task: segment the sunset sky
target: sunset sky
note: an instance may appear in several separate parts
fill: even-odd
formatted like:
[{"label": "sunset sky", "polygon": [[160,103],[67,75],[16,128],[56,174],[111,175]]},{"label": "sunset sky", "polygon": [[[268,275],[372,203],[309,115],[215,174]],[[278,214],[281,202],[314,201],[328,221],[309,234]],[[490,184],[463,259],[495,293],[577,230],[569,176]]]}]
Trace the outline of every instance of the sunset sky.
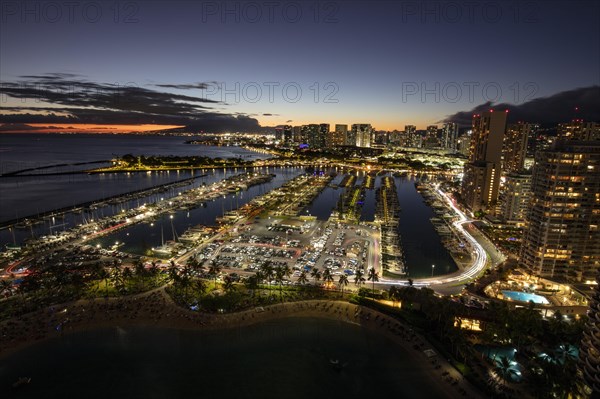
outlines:
[{"label": "sunset sky", "polygon": [[489,102],[517,105],[574,89],[599,86],[599,2],[586,1],[490,2],[474,7],[473,2],[401,1],[274,2],[273,10],[258,1],[253,8],[244,2],[173,2],[151,1],[94,3],[96,8],[79,6],[71,10],[61,2],[29,2],[28,11],[18,1],[2,7],[0,38],[1,124],[51,126],[84,132],[116,124],[114,131],[142,131],[150,125],[188,126],[205,131],[255,131],[265,126],[313,123],[370,123],[378,129],[403,129],[405,124],[416,124],[418,129]]}]

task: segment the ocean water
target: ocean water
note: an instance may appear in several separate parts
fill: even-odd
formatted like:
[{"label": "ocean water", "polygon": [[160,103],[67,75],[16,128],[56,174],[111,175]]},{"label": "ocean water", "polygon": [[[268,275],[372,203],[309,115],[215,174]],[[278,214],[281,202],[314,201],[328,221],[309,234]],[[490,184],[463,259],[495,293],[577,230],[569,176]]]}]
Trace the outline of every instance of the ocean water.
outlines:
[{"label": "ocean water", "polygon": [[[0,173],[59,164],[107,160],[127,154],[140,155],[194,155],[225,158],[241,157],[246,160],[265,158],[266,154],[261,154],[238,147],[219,147],[184,144],[193,137],[139,135],[61,134],[0,134]],[[135,173],[127,174],[117,173],[97,175],[80,174],[47,176],[17,176],[0,178],[0,222],[33,216],[45,211],[76,205],[80,203],[142,189],[190,177],[193,173],[184,171],[180,173]],[[102,164],[72,166],[38,170],[39,173],[72,171],[88,169]]]},{"label": "ocean water", "polygon": [[[449,398],[453,392],[442,391],[419,367],[414,357],[424,355],[416,351],[409,352],[386,338],[355,325],[320,318],[285,318],[242,328],[207,332],[151,328],[114,328],[74,334],[39,343],[0,360],[0,389],[3,398],[145,398],[363,398],[384,397],[407,398]],[[32,377],[31,383],[18,389],[10,387],[21,376]],[[337,371],[331,364],[332,359],[346,366]]]}]

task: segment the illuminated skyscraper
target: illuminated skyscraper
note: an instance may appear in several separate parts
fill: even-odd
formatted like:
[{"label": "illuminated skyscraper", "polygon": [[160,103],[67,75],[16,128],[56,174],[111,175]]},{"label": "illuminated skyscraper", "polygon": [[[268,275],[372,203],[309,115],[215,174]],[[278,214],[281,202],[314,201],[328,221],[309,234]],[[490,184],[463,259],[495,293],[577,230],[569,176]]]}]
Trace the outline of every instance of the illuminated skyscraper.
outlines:
[{"label": "illuminated skyscraper", "polygon": [[406,141],[408,147],[419,148],[421,147],[422,143],[422,138],[416,131],[416,126],[412,125],[405,125],[405,129]]},{"label": "illuminated skyscraper", "polygon": [[367,148],[371,147],[371,140],[373,132],[373,128],[372,128],[371,124],[353,124],[351,129],[356,140],[355,145],[358,147],[362,147]]},{"label": "illuminated skyscraper", "polygon": [[284,125],[286,126],[283,126],[283,139],[286,144],[288,144],[292,142],[293,140],[293,135],[292,126],[288,125]]},{"label": "illuminated skyscraper", "polygon": [[298,143],[303,142],[302,134],[303,132],[303,126],[294,126],[292,130],[292,141]]},{"label": "illuminated skyscraper", "polygon": [[465,132],[458,138],[457,143],[457,151],[461,154],[468,157],[470,149],[471,138],[472,132],[470,129],[469,131]]},{"label": "illuminated skyscraper", "polygon": [[546,278],[573,281],[594,279],[600,267],[600,142],[585,142],[569,140],[558,140],[552,149],[537,152],[532,180],[532,198],[530,207],[527,213],[527,226],[524,232],[520,260],[533,274]]},{"label": "illuminated skyscraper", "polygon": [[437,125],[431,125],[427,127],[427,128],[424,141],[423,142],[423,146],[429,148],[438,148],[440,147],[440,143],[438,133],[438,129]]},{"label": "illuminated skyscraper", "polygon": [[283,141],[283,128],[281,127],[276,127],[275,130],[275,140],[282,144]]},{"label": "illuminated skyscraper", "polygon": [[502,210],[502,217],[506,222],[520,224],[525,220],[526,215],[531,197],[531,174],[523,174],[511,173],[506,176],[504,185],[501,196]]},{"label": "illuminated skyscraper", "polygon": [[563,139],[572,140],[589,141],[600,140],[600,124],[593,122],[585,122],[581,119],[575,119],[568,123],[560,124],[558,127],[558,136]]},{"label": "illuminated skyscraper", "polygon": [[336,124],[335,129],[330,136],[330,140],[328,142],[328,146],[333,147],[341,146],[346,144],[346,136],[348,132],[348,125],[340,124]]},{"label": "illuminated skyscraper", "polygon": [[330,133],[330,125],[328,124],[323,123],[319,125],[319,130],[318,141],[319,147],[317,148],[324,149],[327,145],[327,143],[329,139]]},{"label": "illuminated skyscraper", "polygon": [[442,131],[442,147],[453,152],[457,150],[458,129],[458,125],[452,122],[448,122],[443,124]]},{"label": "illuminated skyscraper", "polygon": [[320,149],[324,147],[324,142],[323,137],[321,131],[321,125],[315,124],[306,125],[306,140],[310,148],[316,149]]},{"label": "illuminated skyscraper", "polygon": [[507,116],[506,112],[495,112],[491,110],[480,115],[474,115],[472,125],[472,132],[469,156],[469,161],[465,166],[461,194],[463,200],[469,209],[474,212],[481,211],[492,211],[497,202],[501,173],[501,156]]},{"label": "illuminated skyscraper", "polygon": [[502,154],[502,173],[505,175],[522,171],[524,167],[524,163],[526,155],[528,139],[532,131],[534,125],[527,123],[520,122],[515,124],[508,124],[504,138]]}]

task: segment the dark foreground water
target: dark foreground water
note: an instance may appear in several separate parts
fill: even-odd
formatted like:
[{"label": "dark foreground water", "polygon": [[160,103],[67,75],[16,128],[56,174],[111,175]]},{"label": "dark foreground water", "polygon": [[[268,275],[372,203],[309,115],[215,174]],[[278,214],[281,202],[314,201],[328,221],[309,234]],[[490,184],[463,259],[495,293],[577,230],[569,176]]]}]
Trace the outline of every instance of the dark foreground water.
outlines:
[{"label": "dark foreground water", "polygon": [[[347,323],[315,318],[287,318],[238,329],[208,332],[150,328],[118,328],[74,334],[41,343],[0,360],[0,390],[2,398],[239,398],[363,398],[383,397],[406,398],[436,398],[447,397],[414,362],[413,357],[424,355],[416,352],[407,352],[391,341],[375,333]],[[19,389],[12,389],[12,383],[20,376],[32,377],[32,383]],[[348,364],[340,371],[336,371],[330,364],[330,358]]]}]

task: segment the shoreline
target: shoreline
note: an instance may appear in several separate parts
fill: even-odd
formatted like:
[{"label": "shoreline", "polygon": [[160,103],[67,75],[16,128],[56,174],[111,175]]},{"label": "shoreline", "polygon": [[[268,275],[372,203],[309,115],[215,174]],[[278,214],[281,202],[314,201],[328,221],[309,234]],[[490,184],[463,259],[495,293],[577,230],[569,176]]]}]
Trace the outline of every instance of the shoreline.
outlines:
[{"label": "shoreline", "polygon": [[0,360],[38,343],[85,331],[119,327],[144,327],[186,330],[215,330],[237,328],[277,319],[296,317],[318,317],[353,324],[384,336],[404,350],[442,391],[447,392],[449,399],[458,395],[469,398],[478,398],[484,396],[441,356],[426,357],[424,350],[433,348],[426,339],[413,331],[411,327],[391,317],[372,309],[342,301],[332,300],[314,300],[280,303],[234,313],[220,314],[200,313],[185,309],[175,304],[162,287],[133,297],[82,300],[50,307],[12,319],[0,322]]}]

